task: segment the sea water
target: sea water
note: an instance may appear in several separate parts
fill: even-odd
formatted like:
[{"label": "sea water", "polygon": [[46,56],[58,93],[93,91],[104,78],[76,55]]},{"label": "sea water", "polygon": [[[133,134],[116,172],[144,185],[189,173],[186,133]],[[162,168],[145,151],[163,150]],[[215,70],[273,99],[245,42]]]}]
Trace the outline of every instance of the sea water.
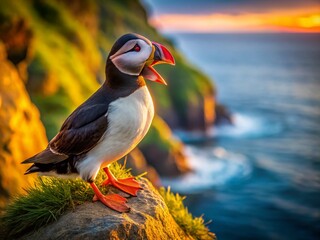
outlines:
[{"label": "sea water", "polygon": [[218,101],[228,107],[233,115],[234,125],[213,127],[210,131],[210,136],[205,139],[197,133],[175,132],[187,143],[186,152],[194,171],[180,178],[162,180],[164,184],[187,196],[186,205],[194,215],[204,214],[204,219],[213,221],[207,225],[221,240],[242,239],[291,239],[319,239],[320,235],[320,35],[314,34],[171,34],[169,36],[187,57],[190,63],[194,64],[212,78],[216,87]]}]

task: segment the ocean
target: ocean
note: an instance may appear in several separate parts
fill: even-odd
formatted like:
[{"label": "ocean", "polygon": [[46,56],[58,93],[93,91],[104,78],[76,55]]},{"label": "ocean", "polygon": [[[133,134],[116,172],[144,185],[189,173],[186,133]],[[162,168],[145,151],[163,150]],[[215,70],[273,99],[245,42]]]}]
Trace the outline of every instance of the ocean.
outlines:
[{"label": "ocean", "polygon": [[175,132],[187,143],[186,150],[190,164],[195,171],[180,178],[162,180],[165,185],[170,185],[173,190],[187,196],[185,202],[190,212],[197,216],[204,214],[204,220],[212,220],[208,225],[220,240],[247,239],[274,239],[289,240],[302,239],[306,240],[319,239],[320,233],[320,34],[169,34],[168,36],[185,55],[190,63],[195,65],[213,79],[217,90],[217,99],[231,111],[234,122],[234,126],[218,126],[211,129],[209,138],[204,139],[196,133],[188,132]]}]

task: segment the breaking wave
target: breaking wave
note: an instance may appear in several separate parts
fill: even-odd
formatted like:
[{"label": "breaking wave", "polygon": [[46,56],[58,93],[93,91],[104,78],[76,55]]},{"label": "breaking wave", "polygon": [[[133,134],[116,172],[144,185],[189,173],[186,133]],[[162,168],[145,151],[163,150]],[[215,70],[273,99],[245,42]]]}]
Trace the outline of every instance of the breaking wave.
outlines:
[{"label": "breaking wave", "polygon": [[163,185],[170,186],[175,191],[182,193],[193,193],[227,184],[236,183],[249,176],[251,172],[251,168],[250,163],[246,156],[226,151],[224,148],[220,147],[205,149],[201,149],[191,146],[186,146],[186,154],[188,158],[188,161],[193,171],[180,177],[172,178],[163,178],[162,181]]}]

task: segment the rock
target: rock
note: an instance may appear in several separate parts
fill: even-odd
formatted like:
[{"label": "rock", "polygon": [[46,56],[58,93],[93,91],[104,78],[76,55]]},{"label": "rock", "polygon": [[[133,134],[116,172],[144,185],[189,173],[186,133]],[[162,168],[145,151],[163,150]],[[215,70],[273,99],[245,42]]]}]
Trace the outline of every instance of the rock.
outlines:
[{"label": "rock", "polygon": [[140,183],[142,184],[144,190],[140,190],[137,197],[132,197],[128,199],[128,204],[131,208],[130,213],[118,213],[106,207],[99,202],[91,203],[86,203],[77,207],[72,211],[65,214],[55,222],[42,228],[30,235],[20,238],[21,240],[46,239],[74,240],[97,239],[112,239],[116,240],[135,239],[191,239],[177,224],[169,212],[168,208],[160,195],[147,180],[141,179]]},{"label": "rock", "polygon": [[233,124],[233,120],[230,112],[225,106],[220,104],[216,104],[215,109],[215,115],[216,115],[214,123],[216,125],[222,125],[224,124],[231,125]]},{"label": "rock", "polygon": [[183,150],[184,146],[179,140],[174,138],[170,129],[166,123],[160,117],[156,116],[153,121],[153,123],[147,135],[143,141],[138,145],[146,159],[148,164],[156,169],[160,176],[177,176],[190,171],[191,169],[189,165],[186,157]]},{"label": "rock", "polygon": [[159,89],[159,86],[153,84],[149,86],[154,91],[157,112],[159,112],[161,117],[167,122],[170,127],[190,131],[200,131],[204,132],[212,126],[214,119],[215,93],[215,89],[209,78],[192,67],[192,66],[185,63],[185,58],[173,49],[172,50],[176,61],[176,65],[173,69],[166,66],[155,66],[160,73],[168,82],[167,88],[163,89]]},{"label": "rock", "polygon": [[[177,148],[172,151],[168,151],[164,149],[160,148],[156,145],[152,144],[145,147],[142,147],[142,150],[145,156],[148,160],[148,163],[156,169],[160,176],[172,177],[181,175],[190,171],[191,169],[188,165],[186,158],[181,150],[182,149]],[[156,157],[153,156],[158,156]]]},{"label": "rock", "polygon": [[185,130],[194,131],[199,131],[206,132],[213,124],[215,120],[215,111],[214,113],[215,105],[215,97],[212,95],[209,95],[205,96],[198,96],[197,104],[189,103],[187,113],[187,118],[183,120],[182,118],[181,121],[180,125],[181,127],[182,125]]},{"label": "rock", "polygon": [[0,208],[4,206],[12,195],[20,192],[33,182],[34,176],[30,175],[24,176],[23,174],[28,166],[19,164],[20,162],[36,153],[46,147],[47,141],[44,128],[41,122],[38,110],[31,102],[24,85],[16,69],[12,63],[6,59],[6,52],[4,46],[0,41],[0,116]]},{"label": "rock", "polygon": [[[136,148],[132,151],[131,151],[127,158],[127,160],[125,164],[126,167],[131,169],[132,175],[137,176],[141,174],[146,173],[145,177],[149,180],[150,180],[153,185],[157,187],[161,187],[161,183],[159,175],[155,169],[151,166],[149,165],[140,149]],[[124,160],[120,160],[119,163],[124,164]]]}]

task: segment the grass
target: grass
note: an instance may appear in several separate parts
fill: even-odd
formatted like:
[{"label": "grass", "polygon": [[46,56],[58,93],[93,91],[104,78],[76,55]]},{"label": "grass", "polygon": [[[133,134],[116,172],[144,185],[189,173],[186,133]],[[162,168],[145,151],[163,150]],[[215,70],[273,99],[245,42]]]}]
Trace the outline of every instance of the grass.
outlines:
[{"label": "grass", "polygon": [[[80,179],[70,180],[58,178],[44,177],[39,177],[34,186],[26,189],[26,194],[16,196],[9,205],[8,205],[0,219],[0,226],[2,229],[6,229],[5,233],[9,239],[26,234],[50,223],[56,220],[67,211],[76,208],[74,207],[85,202],[92,201],[93,191],[88,183]],[[131,176],[130,170],[117,163],[110,165],[110,169],[116,178],[125,178]],[[100,172],[97,177],[96,182],[102,182],[104,179],[104,175]],[[106,193],[109,188],[102,188],[102,192]]]},{"label": "grass", "polygon": [[180,194],[175,194],[171,192],[170,187],[166,189],[163,187],[159,189],[160,196],[162,196],[165,202],[168,207],[171,214],[177,223],[184,231],[187,234],[198,240],[211,240],[216,239],[215,234],[209,231],[204,220],[202,216],[198,217],[193,217],[191,213],[189,213],[188,209],[184,206],[183,201],[186,198],[179,195]]}]

